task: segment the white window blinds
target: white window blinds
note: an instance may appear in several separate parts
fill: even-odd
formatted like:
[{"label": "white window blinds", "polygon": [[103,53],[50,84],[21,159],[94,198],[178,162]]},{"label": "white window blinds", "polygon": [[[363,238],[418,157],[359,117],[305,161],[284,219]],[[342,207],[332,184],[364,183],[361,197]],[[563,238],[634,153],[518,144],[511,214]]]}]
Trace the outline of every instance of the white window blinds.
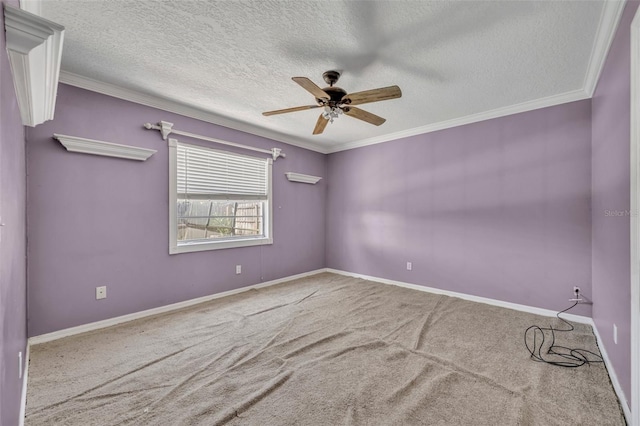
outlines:
[{"label": "white window blinds", "polygon": [[244,200],[253,199],[268,199],[268,168],[269,160],[225,152],[183,143],[177,143],[177,197],[184,199],[236,199]]}]

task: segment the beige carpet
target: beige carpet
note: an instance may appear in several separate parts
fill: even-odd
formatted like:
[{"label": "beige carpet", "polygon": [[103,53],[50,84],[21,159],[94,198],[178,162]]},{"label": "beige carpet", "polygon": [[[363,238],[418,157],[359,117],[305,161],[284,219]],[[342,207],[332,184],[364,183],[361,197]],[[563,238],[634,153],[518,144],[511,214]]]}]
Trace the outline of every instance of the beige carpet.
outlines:
[{"label": "beige carpet", "polygon": [[[413,425],[624,425],[624,419],[603,363],[573,369],[561,368],[531,361],[523,343],[523,332],[531,324],[550,325],[557,320],[477,303],[330,274],[321,275],[224,298],[179,311],[36,346],[31,348],[26,425]],[[573,334],[558,336],[558,344],[598,351],[590,326],[577,324]]]}]

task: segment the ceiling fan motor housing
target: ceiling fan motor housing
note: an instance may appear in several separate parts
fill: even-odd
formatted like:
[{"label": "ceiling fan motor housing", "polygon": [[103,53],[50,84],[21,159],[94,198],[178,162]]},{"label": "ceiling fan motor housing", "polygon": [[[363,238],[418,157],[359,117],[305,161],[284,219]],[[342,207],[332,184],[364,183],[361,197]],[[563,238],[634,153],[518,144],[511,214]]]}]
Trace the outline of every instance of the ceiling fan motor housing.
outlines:
[{"label": "ceiling fan motor housing", "polygon": [[329,102],[327,103],[320,98],[316,98],[316,100],[319,104],[323,105],[327,104],[329,106],[335,106],[342,101],[343,97],[347,95],[347,92],[343,89],[338,87],[332,86],[333,87],[328,87],[321,89],[330,96]]},{"label": "ceiling fan motor housing", "polygon": [[334,87],[334,85],[338,80],[340,76],[340,72],[334,70],[330,70],[323,73],[323,78],[326,83],[331,86],[321,89],[331,97],[328,102],[320,98],[315,98],[318,104],[327,106],[332,107],[336,107],[341,102],[343,98],[348,93],[343,89],[338,87]]}]

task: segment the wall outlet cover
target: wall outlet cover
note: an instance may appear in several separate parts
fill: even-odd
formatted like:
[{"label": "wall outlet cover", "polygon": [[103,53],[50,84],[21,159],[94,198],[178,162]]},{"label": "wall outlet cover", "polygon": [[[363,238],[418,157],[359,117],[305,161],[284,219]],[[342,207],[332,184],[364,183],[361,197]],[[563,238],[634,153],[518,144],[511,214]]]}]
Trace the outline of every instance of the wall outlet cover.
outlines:
[{"label": "wall outlet cover", "polygon": [[98,286],[100,287],[96,287],[96,300],[105,299],[107,296],[106,290],[107,292],[106,286]]}]

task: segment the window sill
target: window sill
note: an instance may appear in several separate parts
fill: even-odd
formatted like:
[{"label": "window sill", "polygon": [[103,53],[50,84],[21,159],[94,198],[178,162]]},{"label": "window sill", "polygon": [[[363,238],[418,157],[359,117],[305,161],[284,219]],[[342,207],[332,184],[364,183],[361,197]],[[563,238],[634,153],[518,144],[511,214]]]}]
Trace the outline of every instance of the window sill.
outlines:
[{"label": "window sill", "polygon": [[203,251],[224,249],[265,245],[269,245],[273,244],[273,240],[270,238],[255,238],[253,239],[245,239],[225,241],[189,243],[170,247],[169,254],[178,254],[183,253]]}]

